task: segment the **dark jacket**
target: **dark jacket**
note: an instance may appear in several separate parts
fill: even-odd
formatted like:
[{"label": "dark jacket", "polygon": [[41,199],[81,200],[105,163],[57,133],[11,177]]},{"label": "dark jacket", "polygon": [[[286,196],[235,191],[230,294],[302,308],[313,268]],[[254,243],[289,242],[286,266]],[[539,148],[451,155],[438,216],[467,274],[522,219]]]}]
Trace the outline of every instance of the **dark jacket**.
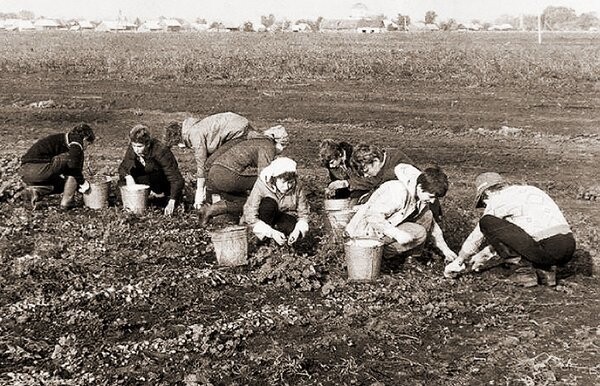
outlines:
[{"label": "dark jacket", "polygon": [[346,157],[343,165],[336,168],[330,168],[328,165],[326,166],[328,170],[330,179],[332,181],[341,180],[345,180],[349,179],[352,173],[351,165],[350,160],[352,155],[353,149],[352,145],[346,142],[340,142],[339,145],[345,152]]},{"label": "dark jacket", "polygon": [[359,176],[355,174],[351,174],[349,181],[349,189],[352,191],[356,190],[363,191],[371,191],[375,189],[385,182],[396,179],[397,178],[395,174],[394,169],[399,163],[415,165],[415,164],[410,157],[400,150],[395,149],[385,151],[384,162],[383,166],[376,176],[372,177]]},{"label": "dark jacket", "polygon": [[21,164],[34,163],[48,163],[52,162],[53,157],[64,153],[68,153],[68,168],[65,174],[73,176],[80,185],[84,182],[84,178],[82,172],[84,161],[83,137],[79,135],[74,135],[66,133],[60,133],[51,135],[41,139],[34,143],[21,159]]},{"label": "dark jacket", "polygon": [[170,188],[170,192],[169,196],[176,199],[182,195],[184,184],[184,180],[179,170],[178,163],[175,157],[170,149],[155,139],[152,139],[144,156],[145,166],[141,164],[131,146],[128,146],[124,158],[119,167],[119,174],[122,179],[127,175],[131,175],[135,177],[136,171],[140,171],[148,175],[158,173],[163,173],[169,183]]}]

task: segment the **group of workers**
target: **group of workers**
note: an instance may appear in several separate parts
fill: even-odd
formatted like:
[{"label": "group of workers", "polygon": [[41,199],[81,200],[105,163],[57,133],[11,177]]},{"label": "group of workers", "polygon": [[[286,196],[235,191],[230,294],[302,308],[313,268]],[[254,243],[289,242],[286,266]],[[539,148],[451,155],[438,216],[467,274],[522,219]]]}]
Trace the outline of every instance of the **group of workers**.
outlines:
[{"label": "group of workers", "polygon": [[[467,269],[467,263],[475,272],[494,262],[516,265],[515,282],[524,286],[556,285],[556,266],[564,264],[573,257],[575,241],[569,225],[555,202],[543,191],[533,186],[508,184],[498,173],[488,172],[477,176],[475,206],[485,208],[483,215],[457,254],[446,244],[440,224],[443,216],[440,200],[449,189],[448,176],[437,165],[421,169],[401,150],[383,150],[376,146],[362,143],[357,145],[326,139],[319,145],[319,158],[329,173],[330,182],[324,190],[327,198],[351,198],[358,209],[345,228],[347,236],[354,238],[377,238],[384,244],[384,257],[420,255],[428,239],[441,252],[447,264],[444,271],[445,277],[454,277]],[[228,213],[240,216],[242,223],[247,224],[259,240],[273,239],[276,244],[293,244],[306,235],[309,229],[309,205],[297,172],[297,163],[290,158],[278,156],[290,143],[285,127],[278,125],[262,131],[256,131],[245,117],[226,111],[200,119],[192,118],[167,125],[163,142],[153,138],[145,125],[135,125],[129,133],[130,142],[119,168],[119,185],[144,184],[150,187],[150,199],[163,200],[165,215],[172,215],[183,196],[184,181],[171,148],[175,145],[194,149],[197,176],[193,207],[198,210],[204,225],[215,216]],[[73,208],[75,192],[85,193],[90,186],[83,176],[84,149],[96,139],[93,131],[88,124],[79,124],[66,134],[54,134],[39,140],[22,156],[20,173],[26,185],[27,199],[35,210],[43,195],[62,192],[61,210]],[[217,193],[221,200],[208,200]]]}]

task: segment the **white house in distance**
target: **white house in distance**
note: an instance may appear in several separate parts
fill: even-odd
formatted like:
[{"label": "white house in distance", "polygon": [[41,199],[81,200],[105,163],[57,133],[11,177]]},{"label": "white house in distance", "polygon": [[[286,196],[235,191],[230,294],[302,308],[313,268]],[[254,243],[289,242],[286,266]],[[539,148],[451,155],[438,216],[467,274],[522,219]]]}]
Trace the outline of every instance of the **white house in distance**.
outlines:
[{"label": "white house in distance", "polygon": [[92,31],[95,29],[94,25],[90,22],[86,20],[82,20],[78,21],[68,29],[71,31]]},{"label": "white house in distance", "polygon": [[58,22],[56,20],[41,18],[37,20],[34,23],[35,30],[42,31],[58,30],[60,26]]},{"label": "white house in distance", "polygon": [[159,32],[163,30],[163,28],[161,25],[159,20],[149,20],[151,21],[147,21],[140,26],[137,31],[140,32]]},{"label": "white house in distance", "polygon": [[99,32],[134,32],[137,30],[137,26],[133,23],[125,21],[103,21],[94,29]]},{"label": "white house in distance", "polygon": [[306,23],[301,22],[291,26],[291,31],[294,32],[311,32],[312,30],[310,26]]},{"label": "white house in distance", "polygon": [[180,32],[182,28],[181,24],[178,20],[174,19],[164,19],[161,23],[162,27],[163,25],[163,30],[167,31],[168,32]]}]

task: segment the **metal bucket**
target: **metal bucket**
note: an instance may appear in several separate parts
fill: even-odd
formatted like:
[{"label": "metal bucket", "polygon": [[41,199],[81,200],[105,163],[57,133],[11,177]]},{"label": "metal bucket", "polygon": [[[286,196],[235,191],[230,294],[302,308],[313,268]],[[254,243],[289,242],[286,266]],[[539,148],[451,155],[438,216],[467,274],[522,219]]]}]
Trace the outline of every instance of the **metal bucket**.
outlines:
[{"label": "metal bucket", "polygon": [[83,201],[85,206],[92,209],[102,209],[108,207],[108,198],[110,187],[111,178],[107,176],[103,176],[92,182],[90,182],[90,189],[83,194]]},{"label": "metal bucket", "polygon": [[132,185],[124,185],[120,188],[122,203],[123,201],[123,208],[126,210],[136,214],[143,214],[147,206],[147,201],[149,193],[149,186],[141,184],[136,184]]},{"label": "metal bucket", "polygon": [[354,215],[355,211],[353,208],[353,203],[351,199],[330,199],[324,201],[324,208],[327,214],[327,219],[328,227],[332,232],[334,236],[337,240],[342,240],[345,228],[348,223]]},{"label": "metal bucket", "polygon": [[365,282],[373,281],[379,276],[383,249],[383,243],[376,239],[359,238],[357,239],[352,239],[345,243],[344,247],[349,280]]},{"label": "metal bucket", "polygon": [[245,226],[231,226],[210,233],[218,264],[224,266],[238,266],[247,264],[248,247],[247,234],[247,230]]}]

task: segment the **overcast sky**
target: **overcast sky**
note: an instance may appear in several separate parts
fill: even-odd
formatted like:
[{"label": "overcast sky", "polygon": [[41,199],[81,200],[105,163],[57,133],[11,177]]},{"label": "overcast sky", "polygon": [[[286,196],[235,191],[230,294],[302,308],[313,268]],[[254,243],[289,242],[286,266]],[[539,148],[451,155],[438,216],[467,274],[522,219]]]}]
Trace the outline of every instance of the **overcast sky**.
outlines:
[{"label": "overcast sky", "polygon": [[439,19],[455,18],[459,21],[468,21],[475,19],[491,21],[503,14],[534,14],[549,5],[572,7],[578,13],[594,11],[600,16],[600,0],[365,0],[361,1],[353,0],[212,0],[97,0],[93,1],[79,0],[0,0],[0,12],[16,12],[20,10],[28,10],[34,12],[36,16],[43,16],[53,18],[84,18],[93,20],[106,19],[117,19],[120,9],[123,16],[130,18],[139,17],[144,20],[162,17],[179,17],[189,20],[195,20],[198,16],[211,21],[239,22],[259,19],[261,15],[272,13],[278,18],[287,18],[292,20],[322,16],[328,18],[341,18],[350,16],[354,5],[360,2],[366,6],[369,14],[384,14],[393,18],[399,13],[410,15],[413,20],[422,20],[426,10],[433,10],[439,15]]}]

